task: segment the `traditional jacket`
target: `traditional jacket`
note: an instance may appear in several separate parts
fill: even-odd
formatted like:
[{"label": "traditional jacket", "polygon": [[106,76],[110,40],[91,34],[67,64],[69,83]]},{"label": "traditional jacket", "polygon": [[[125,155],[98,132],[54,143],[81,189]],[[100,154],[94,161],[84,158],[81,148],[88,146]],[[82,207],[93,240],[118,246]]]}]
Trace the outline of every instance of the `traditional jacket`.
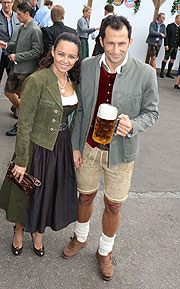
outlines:
[{"label": "traditional jacket", "polygon": [[[153,125],[158,118],[158,97],[157,78],[155,69],[148,65],[140,61],[136,60],[129,55],[127,63],[121,68],[121,73],[116,75],[112,93],[111,104],[118,108],[118,116],[122,113],[128,115],[131,120],[133,127],[133,133],[131,138],[118,136],[114,136],[110,144],[109,157],[109,167],[133,161],[136,159],[139,149],[139,133],[144,131],[149,127]],[[81,70],[80,93],[80,104],[75,123],[72,136],[72,144],[74,150],[80,150],[82,154],[85,145],[89,130],[92,120],[97,99],[100,74],[100,65],[99,63],[101,56],[95,56],[97,57],[87,58],[82,62]]]},{"label": "traditional jacket", "polygon": [[[32,74],[25,80],[22,91],[21,98],[18,121],[17,127],[17,131],[16,144],[15,151],[16,157],[14,161],[18,166],[26,167],[28,163],[29,157],[29,150],[30,142],[32,142],[47,149],[52,151],[54,147],[58,134],[60,125],[62,120],[63,108],[56,75],[54,74],[51,66],[50,68],[39,71]],[[78,89],[77,85],[73,84],[73,86],[78,96]],[[73,114],[73,118],[76,116]],[[74,120],[72,120],[72,124]]]}]

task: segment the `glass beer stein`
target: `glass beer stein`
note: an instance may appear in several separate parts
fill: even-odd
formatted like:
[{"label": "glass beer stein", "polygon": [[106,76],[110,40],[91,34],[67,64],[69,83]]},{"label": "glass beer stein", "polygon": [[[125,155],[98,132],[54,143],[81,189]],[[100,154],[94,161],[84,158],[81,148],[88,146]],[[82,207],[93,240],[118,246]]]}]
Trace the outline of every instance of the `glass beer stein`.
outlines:
[{"label": "glass beer stein", "polygon": [[118,111],[117,108],[109,104],[104,103],[99,106],[96,118],[94,129],[92,137],[95,142],[102,144],[109,144],[111,141],[113,136],[115,124],[116,123],[117,115]]}]

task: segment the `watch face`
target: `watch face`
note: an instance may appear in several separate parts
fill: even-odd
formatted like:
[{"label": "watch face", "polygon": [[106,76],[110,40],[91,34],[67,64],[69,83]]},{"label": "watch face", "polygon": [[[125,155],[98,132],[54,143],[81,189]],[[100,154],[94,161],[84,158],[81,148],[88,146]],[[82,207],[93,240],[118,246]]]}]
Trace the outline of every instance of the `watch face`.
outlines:
[{"label": "watch face", "polygon": [[134,7],[136,0],[125,0],[125,4],[126,6],[132,8],[130,7]]},{"label": "watch face", "polygon": [[121,6],[119,5],[123,4],[124,0],[112,0],[112,3],[116,6]]}]

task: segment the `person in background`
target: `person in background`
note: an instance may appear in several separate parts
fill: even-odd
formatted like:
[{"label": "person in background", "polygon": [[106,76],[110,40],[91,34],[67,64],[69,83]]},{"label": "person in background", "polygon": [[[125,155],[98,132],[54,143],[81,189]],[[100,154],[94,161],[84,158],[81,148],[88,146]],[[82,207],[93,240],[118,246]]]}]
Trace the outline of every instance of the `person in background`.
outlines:
[{"label": "person in background", "polygon": [[51,13],[51,19],[53,23],[53,25],[49,27],[45,28],[42,28],[43,36],[44,49],[43,53],[43,57],[45,57],[49,51],[50,51],[52,46],[53,46],[56,39],[59,35],[60,34],[64,32],[68,32],[73,33],[77,35],[76,31],[72,28],[64,25],[64,20],[65,12],[64,8],[60,5],[56,5],[52,8]]},{"label": "person in background", "polygon": [[[20,23],[15,12],[12,11],[12,8],[14,1],[10,0],[3,0],[1,1],[2,7],[0,15],[0,24],[1,22],[0,29],[0,39],[7,43],[11,41],[16,41],[17,36],[19,27],[20,27]],[[0,84],[3,76],[4,70],[5,68],[6,70],[7,75],[9,75],[10,69],[10,61],[8,57],[8,53],[7,52],[6,53],[4,47],[1,51],[0,68]],[[16,118],[18,117],[18,110],[13,106],[12,105],[11,109],[13,113]]]},{"label": "person in background", "polygon": [[[100,40],[99,40],[101,28],[100,29],[99,34],[97,35],[95,39],[96,43],[94,48],[93,53],[92,55],[95,56],[101,54],[103,54],[104,50],[100,43]],[[104,8],[104,14],[105,16],[102,21],[101,24],[102,26],[103,21],[106,17],[114,14],[114,6],[111,4],[107,4]],[[94,33],[94,34],[98,32],[97,31],[95,32]]]},{"label": "person in background", "polygon": [[38,4],[37,6],[38,1],[36,0],[30,0],[30,4],[32,8],[33,12],[32,17],[34,18],[36,14],[36,13],[39,9]]},{"label": "person in background", "polygon": [[41,28],[43,27],[47,27],[51,26],[51,9],[53,5],[53,1],[49,0],[47,0],[44,4],[44,6],[38,9],[34,18],[35,23]]},{"label": "person in background", "polygon": [[156,68],[156,58],[158,55],[160,48],[162,44],[162,38],[163,40],[166,36],[166,28],[164,23],[163,23],[165,20],[165,14],[163,13],[159,13],[155,22],[151,22],[149,29],[149,34],[146,40],[146,44],[147,42],[148,44],[150,55],[150,65],[155,68]]},{"label": "person in background", "polygon": [[99,30],[99,26],[98,28],[90,28],[89,25],[89,19],[91,15],[91,9],[90,7],[85,5],[82,12],[83,12],[83,16],[78,20],[77,25],[77,32],[79,37],[81,41],[81,55],[82,59],[83,59],[89,56],[89,47],[88,40],[89,34],[93,33],[94,31]]},{"label": "person in background", "polygon": [[[108,280],[112,279],[114,272],[112,261],[112,252],[113,246],[121,216],[121,208],[122,204],[128,197],[128,192],[130,185],[134,162],[137,157],[139,149],[139,134],[155,123],[158,118],[158,93],[156,71],[149,65],[135,59],[127,52],[132,42],[131,34],[132,28],[129,22],[125,17],[116,15],[107,17],[102,23],[100,41],[104,49],[104,54],[87,58],[82,61],[80,83],[80,96],[81,102],[78,110],[72,137],[72,141],[74,161],[76,167],[77,187],[79,192],[78,209],[78,220],[75,225],[74,236],[70,242],[64,249],[62,256],[67,259],[76,255],[80,249],[87,245],[90,222],[93,208],[93,202],[100,184],[101,178],[104,177],[104,204],[105,206],[102,218],[102,232],[96,254],[99,265],[100,274],[104,280]],[[118,116],[119,122],[116,130],[116,134],[109,145],[105,145],[94,141],[92,137],[94,126],[99,105],[103,103],[111,104],[118,109]]]},{"label": "person in background", "polygon": [[174,84],[174,89],[180,89],[180,63],[179,66],[177,74],[177,78],[175,86]]},{"label": "person in background", "polygon": [[175,22],[167,25],[167,29],[166,30],[167,34],[165,39],[164,40],[165,51],[165,55],[161,65],[161,69],[160,76],[162,78],[164,78],[164,70],[167,62],[170,57],[170,60],[168,66],[168,70],[166,76],[172,79],[174,79],[175,78],[171,75],[171,71],[177,54],[178,48],[180,45],[180,16],[178,13],[175,18]]},{"label": "person in background", "polygon": [[23,229],[32,234],[33,246],[34,253],[40,257],[44,256],[44,247],[42,241],[42,236],[47,226],[51,227],[53,231],[58,231],[77,219],[77,192],[75,171],[73,159],[70,135],[70,129],[72,129],[78,103],[78,85],[80,70],[80,41],[78,37],[71,33],[62,33],[56,40],[52,49],[52,54],[41,60],[39,71],[32,74],[28,77],[24,83],[18,121],[18,128],[16,141],[15,152],[13,159],[15,166],[13,172],[14,176],[21,182],[25,171],[30,173],[41,181],[41,186],[36,188],[34,193],[30,196],[26,195],[6,177],[3,183],[0,193],[0,207],[6,211],[6,219],[15,223],[14,232],[14,236],[12,244],[12,252],[17,256],[21,254],[23,247]]},{"label": "person in background", "polygon": [[[37,25],[33,20],[32,15],[32,9],[29,3],[22,3],[17,6],[17,16],[20,22],[24,24],[19,27],[17,39],[12,42],[6,42],[0,39],[0,45],[9,54],[8,57],[12,64],[11,70],[8,77],[5,85],[4,92],[11,102],[16,108],[19,108],[20,101],[20,97],[23,83],[26,77],[30,75],[35,69],[38,63],[39,58],[41,54],[42,46],[42,33],[40,29]],[[15,124],[13,128],[5,134],[8,136],[16,136],[17,130],[17,125]]]}]

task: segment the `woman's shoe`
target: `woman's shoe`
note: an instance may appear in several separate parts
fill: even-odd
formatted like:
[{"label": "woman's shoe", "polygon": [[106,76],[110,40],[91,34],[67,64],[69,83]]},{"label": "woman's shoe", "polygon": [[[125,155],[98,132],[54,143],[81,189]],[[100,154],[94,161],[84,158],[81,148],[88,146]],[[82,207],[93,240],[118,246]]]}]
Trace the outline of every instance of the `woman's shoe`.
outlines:
[{"label": "woman's shoe", "polygon": [[[15,247],[14,246],[12,241],[12,247],[11,245],[12,253],[17,256],[20,255],[23,249],[23,245],[21,248]],[[16,224],[13,228],[14,228],[14,236],[15,234],[16,228]],[[23,230],[24,232],[24,229]]]},{"label": "woman's shoe", "polygon": [[38,249],[35,248],[33,234],[31,234],[33,246],[33,250],[36,255],[40,257],[44,256],[45,252],[44,247],[43,245],[42,248]]}]

